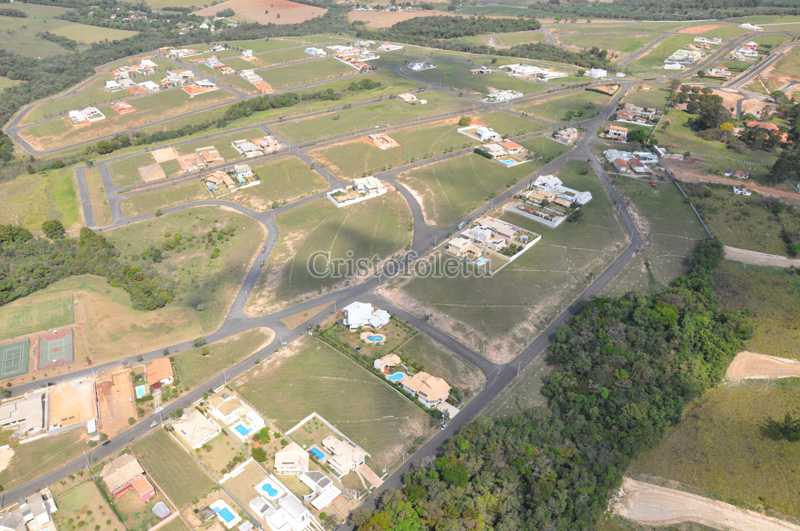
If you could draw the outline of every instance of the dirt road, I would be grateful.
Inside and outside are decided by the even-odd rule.
[[[793,267],[800,267],[800,258],[789,258],[784,256],[769,254],[751,250],[725,246],[724,249],[725,258],[729,260],[752,265],[761,266],[786,268]]]
[[[739,382],[744,380],[757,379],[775,379],[795,377],[800,377],[800,361],[745,351],[741,351],[735,358],[728,368],[726,374],[726,379],[731,382]]]
[[[700,496],[631,479],[626,477],[623,482],[623,494],[615,503],[613,509],[615,513],[624,518],[641,524],[653,526],[675,525],[684,522],[694,522],[717,529],[749,531],[755,530],[764,531],[800,531],[800,526],[752,511],[741,509],[732,505]]]
[[[751,180],[742,180],[704,173],[697,171],[695,162],[689,161],[663,160],[666,167],[673,172],[675,178],[682,182],[693,183],[706,183],[745,187],[754,192],[766,197],[772,197],[792,202],[800,203],[800,193],[775,188],[759,184]]]

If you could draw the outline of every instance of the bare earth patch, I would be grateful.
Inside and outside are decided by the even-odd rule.
[[[395,12],[383,11],[349,11],[348,16],[348,22],[361,22],[365,23],[367,27],[374,29],[382,29],[387,28],[404,21],[419,17],[444,16],[451,16],[458,14],[432,10],[416,10],[414,11],[399,11]]]
[[[281,25],[301,23],[322,16],[327,11],[326,9],[296,2],[289,0],[228,0],[228,1],[204,8],[195,12],[196,15],[208,17],[214,16],[217,12],[227,9],[232,9],[235,13],[235,18],[242,20],[264,24],[277,24]]]
[[[746,351],[741,351],[735,358],[728,368],[726,374],[727,381],[735,382],[739,382],[743,380],[756,379],[775,379],[796,377],[800,377],[800,361],[772,356]]]
[[[701,34],[718,29],[723,25],[719,24],[705,24],[703,25],[693,26],[680,29],[677,33],[696,35]]]
[[[4,445],[6,446],[0,447],[0,473],[7,468],[11,462],[15,453],[12,447],[8,445]]]

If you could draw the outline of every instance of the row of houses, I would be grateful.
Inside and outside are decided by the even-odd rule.
[[[760,57],[758,42],[750,41],[743,44],[731,53],[731,57],[735,59],[748,62],[752,62]]]
[[[659,158],[656,154],[646,151],[636,151],[632,152],[613,149],[609,149],[603,153],[606,160],[618,173],[627,174],[643,175],[652,173],[652,167],[659,163]]]

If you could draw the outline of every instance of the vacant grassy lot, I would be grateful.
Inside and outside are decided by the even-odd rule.
[[[774,511],[794,517],[800,516],[800,498],[796,494],[800,488],[800,445],[792,442],[770,440],[763,435],[760,428],[767,417],[783,418],[786,413],[797,411],[800,406],[800,381],[794,379],[768,383],[751,383],[721,386],[708,392],[686,409],[683,420],[673,428],[656,448],[641,455],[630,469],[636,475],[655,476],[680,482],[695,491],[741,506],[761,511]]]
[[[631,89],[626,96],[624,101],[633,104],[648,107],[663,108],[665,105],[669,96],[669,90],[663,86],[657,85],[645,84]]]
[[[285,431],[315,410],[370,453],[377,466],[389,469],[395,466],[417,437],[427,435],[431,419],[425,412],[378,377],[356,364],[344,355],[315,340],[306,340],[298,346],[295,354],[261,366],[252,372],[238,389],[245,398]]]
[[[76,531],[83,528],[94,529],[96,525],[101,529],[112,531],[124,531],[125,529],[108,503],[103,497],[94,481],[89,480],[68,488],[66,491],[54,494],[59,511],[54,515],[54,520],[59,529],[66,531]]]
[[[35,174],[24,174],[0,183],[0,201],[5,205],[0,214],[0,223],[21,225],[38,233],[43,222],[50,219],[58,219],[71,231],[77,230],[80,220],[78,200],[73,180],[73,169],[69,167]]]
[[[767,201],[755,194],[751,197],[735,196],[728,186],[699,185],[683,185],[691,200],[715,235],[727,245],[779,255],[787,255],[786,243],[781,239],[781,227],[792,233],[800,231],[800,218],[795,207],[786,206],[779,202]]]
[[[507,188],[511,186],[535,169],[532,163],[523,164],[512,168],[507,168],[496,162],[471,153],[456,158],[422,167],[402,175],[401,179],[413,189],[421,198],[427,220],[441,226],[448,226],[457,222],[466,215]]]
[[[618,176],[614,181],[614,186],[630,200],[646,232],[646,236],[650,243],[644,252],[640,253],[610,287],[610,291],[620,294],[630,290],[639,291],[660,289],[685,271],[685,260],[699,241],[707,236],[688,204],[672,182],[659,182],[652,187],[649,183]]]
[[[433,156],[477,144],[477,142],[456,132],[457,125],[453,120],[448,123],[426,127],[416,127],[390,132],[390,136],[399,143],[399,147],[386,150],[382,150],[374,146],[368,139],[364,138],[337,145],[315,152],[315,156],[324,163],[332,166],[339,175],[349,178],[360,177]]]
[[[610,100],[609,96],[593,92],[583,91],[562,96],[558,96],[542,102],[536,102],[519,106],[518,110],[527,112],[534,117],[557,122],[583,120],[595,117]]]
[[[568,185],[578,190],[592,191],[593,199],[583,210],[583,214],[577,222],[566,222],[556,229],[551,229],[527,219],[510,214],[500,216],[519,226],[543,235],[542,240],[514,262],[491,278],[414,279],[404,287],[403,292],[419,302],[426,312],[433,312],[443,325],[492,359],[507,360],[534,337],[561,308],[570,302],[579,291],[620,252],[623,241],[623,234],[604,191],[595,175],[587,171],[583,163],[569,163],[558,176]]]
[[[105,189],[99,170],[95,165],[85,169],[85,178],[89,191],[90,201],[95,220],[96,225],[101,227],[111,224],[112,220],[112,216],[111,209],[106,196]]]
[[[411,222],[405,202],[398,193],[390,193],[361,203],[340,209],[335,208],[327,199],[320,199],[281,214],[278,218],[278,228],[281,239],[271,255],[269,268],[262,277],[250,304],[253,311],[258,311],[266,305],[279,301],[285,302],[302,295],[322,291],[336,285],[353,279],[353,275],[344,274],[340,277],[325,274],[325,257],[328,252],[331,259],[344,259],[351,251],[353,259],[378,257],[382,259],[401,249],[410,242]],[[321,274],[317,276],[311,274],[308,266],[309,260],[315,256],[319,257],[313,262]]]
[[[205,381],[244,358],[255,352],[272,338],[272,333],[265,329],[254,329],[220,341],[212,343],[206,346],[189,350],[178,354],[172,357],[173,365],[177,381],[181,389],[190,390]]]
[[[676,34],[668,37],[647,54],[630,65],[630,69],[634,72],[638,73],[642,72],[663,71],[663,61],[677,50],[686,47],[693,42],[694,36],[687,34]]]
[[[418,118],[452,111],[469,104],[467,100],[440,93],[426,93],[421,96],[430,102],[426,105],[410,105],[398,99],[394,99],[356,108],[340,111],[319,117],[281,124],[274,127],[277,133],[291,142],[298,143],[310,142],[364,130],[376,126],[400,125]]]
[[[74,323],[73,298],[68,295],[58,295],[51,297],[43,297],[33,301],[17,301],[0,307],[0,339],[6,339],[39,331],[46,330],[68,325]]]
[[[114,230],[109,236],[124,256],[155,268],[160,273],[173,279],[177,284],[177,301],[172,304],[192,310],[207,331],[216,328],[223,318],[229,304],[238,289],[251,257],[255,254],[264,235],[262,227],[254,220],[234,212],[215,208],[206,207],[190,209]]]
[[[214,488],[214,484],[211,480],[199,467],[192,458],[166,431],[160,429],[132,445],[132,450],[146,471],[171,500],[180,508],[182,508],[207,494]]]
[[[702,139],[687,125],[691,115],[682,111],[672,110],[667,115],[656,132],[657,144],[677,153],[689,152],[691,156],[700,159],[700,166],[710,173],[720,174],[732,168],[749,170],[755,178],[767,174],[777,158],[775,154],[759,150],[747,150],[742,153],[729,149],[721,142]]]
[[[0,90],[14,86],[18,85],[19,84],[24,82],[22,81],[14,80],[6,77],[0,76]]]
[[[511,112],[501,111],[496,111],[477,116],[476,121],[486,125],[491,128],[494,129],[502,135],[508,137],[518,136],[528,133],[540,131],[547,128],[547,124],[527,117],[523,117]]]
[[[470,44],[476,44],[504,48],[529,43],[539,43],[545,41],[545,36],[543,32],[538,30],[532,31],[523,31],[492,34],[484,34],[453,39],[452,41]]]
[[[636,51],[655,39],[664,29],[653,27],[640,27],[637,22],[623,23],[575,24],[553,25],[551,30],[560,44],[567,47],[585,49],[597,46],[608,49],[614,58]]]
[[[797,317],[797,310],[800,305],[800,276],[789,271],[781,269],[754,266],[725,261],[717,270],[715,276],[715,286],[718,297],[725,307],[744,311],[748,313],[754,328],[753,337],[747,342],[747,348],[752,351],[782,357],[800,359],[800,321]]]
[[[205,185],[198,178],[178,183],[172,186],[147,190],[126,196],[121,203],[122,212],[126,216],[136,216],[155,213],[161,209],[188,202],[212,198]]]
[[[74,430],[47,437],[22,445],[14,445],[14,455],[8,467],[0,473],[0,483],[6,489],[12,488],[25,483],[75,458],[88,448],[85,441],[81,440],[81,430]]]
[[[330,80],[346,75],[356,75],[355,70],[333,58],[324,60],[297,64],[260,71],[259,75],[276,89],[281,90],[293,87]]]
[[[312,170],[304,161],[294,156],[290,156],[253,167],[254,172],[259,176],[261,184],[254,187],[244,189],[237,192],[232,196],[233,200],[240,202],[258,210],[267,210],[284,202],[325,190],[327,186],[326,180],[318,173]]]
[[[532,154],[535,160],[541,164],[545,164],[567,152],[570,148],[569,147],[554,141],[544,136],[540,136],[521,142]]]

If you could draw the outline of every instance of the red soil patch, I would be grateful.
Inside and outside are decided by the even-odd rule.
[[[352,11],[348,13],[348,21],[353,22],[364,22],[367,27],[377,29],[387,28],[404,21],[419,17],[442,16],[452,16],[457,14],[446,12],[430,10],[417,10],[413,11],[390,12],[388,11]]]
[[[693,26],[689,27],[680,29],[677,33],[697,35],[705,33],[720,28],[722,24],[706,24],[704,25]]]
[[[290,0],[228,0],[228,1],[204,8],[195,12],[196,15],[207,17],[213,16],[218,12],[225,9],[233,9],[236,19],[264,24],[290,24],[301,23],[323,15],[327,9],[294,2]]]

